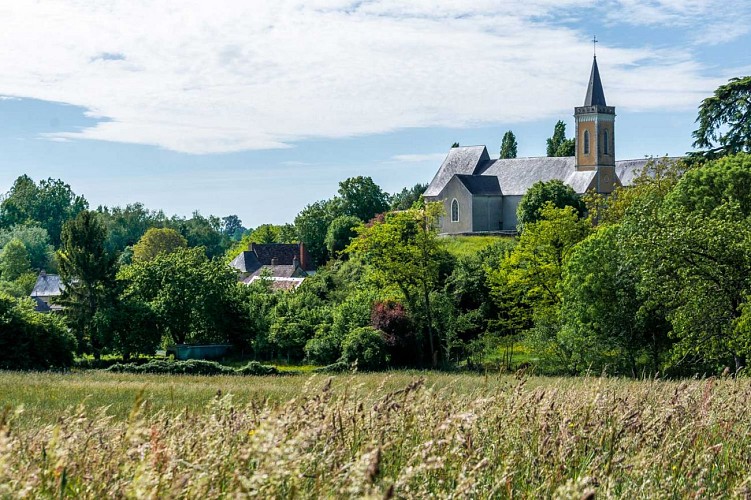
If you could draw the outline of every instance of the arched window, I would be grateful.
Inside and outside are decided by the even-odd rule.
[[[459,205],[457,200],[453,199],[451,207],[451,221],[454,222],[458,222],[459,220]]]
[[[603,140],[603,153],[607,155],[608,153],[609,155],[609,138],[608,131],[604,129]]]
[[[589,136],[589,132],[586,130],[584,131],[583,142],[583,150],[585,155],[588,155],[590,152]]]

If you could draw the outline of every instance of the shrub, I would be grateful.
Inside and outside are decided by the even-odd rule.
[[[256,361],[252,361],[244,366],[235,370],[235,373],[242,375],[252,375],[256,376],[263,375],[276,375],[280,373],[277,368],[273,366],[268,365],[264,365]]]
[[[325,243],[330,255],[335,257],[340,255],[340,254],[357,234],[354,228],[358,226],[361,222],[359,218],[349,215],[344,215],[338,217],[332,221],[328,228],[325,240]]]
[[[341,346],[342,340],[339,336],[335,334],[330,325],[325,325],[317,330],[315,336],[306,343],[305,347],[306,357],[309,362],[316,364],[327,364],[334,363],[341,355]]]
[[[64,325],[60,317],[49,314],[41,314],[34,311],[34,303],[29,299],[18,300],[0,291],[0,369],[21,370],[37,370],[72,366],[75,340]]]
[[[212,375],[231,374],[235,372],[232,368],[226,367],[214,361],[200,360],[173,361],[159,360],[155,359],[141,365],[135,363],[119,364],[112,365],[107,371],[122,373],[155,374],[173,374],[196,375]]]
[[[106,369],[116,364],[122,364],[124,359],[120,356],[110,355],[103,356],[98,359],[92,356],[88,355],[78,358],[76,358],[73,364],[74,368],[85,370],[94,369]],[[128,362],[128,364],[139,365],[147,363],[152,360],[149,358],[131,358]]]
[[[255,361],[251,361],[246,365],[236,370],[213,361],[201,360],[171,361],[154,359],[144,364],[130,363],[122,364],[118,363],[109,367],[106,371],[120,373],[188,375],[272,375],[280,373],[275,367],[261,364]]]
[[[361,327],[351,331],[344,340],[342,346],[342,361],[351,363],[357,361],[358,367],[367,370],[376,370],[386,368],[389,362],[389,357],[387,353],[386,345],[381,332],[372,327]]]

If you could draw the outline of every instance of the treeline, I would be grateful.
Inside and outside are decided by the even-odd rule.
[[[232,342],[240,353],[267,353],[256,340],[258,325],[266,321],[257,313],[273,298],[248,299],[252,290],[237,284],[236,273],[225,264],[252,242],[264,243],[305,241],[321,264],[343,247],[354,226],[381,211],[409,206],[418,200],[426,185],[417,185],[390,196],[366,176],[343,180],[337,197],[306,207],[292,224],[277,226],[268,224],[246,230],[237,216],[205,217],[197,212],[190,218],[165,216],[164,212],[149,210],[139,203],[120,207],[90,209],[85,198],[74,193],[62,180],[47,179],[36,183],[25,174],[17,179],[0,204],[0,295],[8,312],[0,336],[0,345],[12,346],[13,354],[0,361],[0,368],[39,368],[70,364],[73,352],[99,355],[111,353],[128,358],[134,354],[148,354],[169,343]],[[58,302],[64,307],[62,317],[36,315],[28,297],[41,270],[60,274],[65,290]],[[33,339],[39,337],[56,344],[57,357],[45,357]],[[325,221],[331,221],[318,232],[317,210],[318,206],[325,206]]]
[[[149,353],[169,343],[231,342],[238,353],[255,360],[347,366],[356,363],[359,368],[420,367],[516,368],[529,364],[542,373],[577,374],[589,372],[636,376],[648,374],[688,375],[738,370],[745,366],[751,338],[749,298],[751,279],[751,154],[738,154],[700,164],[662,160],[652,162],[630,188],[620,188],[607,198],[591,194],[581,198],[557,181],[537,184],[519,204],[519,219],[524,221],[519,238],[502,238],[478,252],[455,256],[434,229],[442,207],[417,201],[410,209],[380,213],[365,222],[349,214],[331,218],[352,217],[346,231],[326,262],[294,292],[274,292],[263,279],[249,286],[238,284],[234,271],[225,264],[229,254],[210,258],[203,247],[190,247],[184,240],[147,256],[126,264],[108,249],[109,233],[102,213],[84,210],[64,225],[56,255],[60,274],[70,287],[62,299],[64,318],[32,314],[29,304],[2,296],[8,325],[29,341],[13,342],[4,329],[4,367],[27,367],[70,363],[60,352],[131,355]],[[343,202],[329,200],[317,204],[345,206]]]

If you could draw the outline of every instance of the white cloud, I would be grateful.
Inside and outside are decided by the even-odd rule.
[[[184,0],[105,2],[90,0],[42,0],[35,2],[5,2],[0,7],[4,28],[0,35],[0,93],[74,104],[88,108],[91,116],[109,119],[82,131],[55,135],[67,139],[81,138],[155,145],[172,150],[198,154],[287,147],[296,140],[314,137],[340,137],[379,133],[406,127],[459,126],[496,122],[515,122],[559,115],[583,99],[583,83],[588,75],[591,49],[586,36],[548,21],[566,9],[591,6],[591,0],[534,0],[516,3],[493,0],[416,0],[407,4],[396,0],[340,0],[218,1]],[[688,52],[598,47],[599,60],[609,102],[632,109],[689,109],[726,77],[706,78]],[[624,11],[639,13],[639,8],[650,9],[646,19],[675,19],[679,0],[646,1],[622,0],[617,5]],[[691,0],[686,11],[702,13],[703,1]]]

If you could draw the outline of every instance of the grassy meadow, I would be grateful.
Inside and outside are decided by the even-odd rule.
[[[326,376],[242,377],[139,376],[88,372],[69,374],[0,374],[0,392],[5,409],[0,420],[0,497],[163,498],[271,497],[276,498],[390,498],[631,497],[746,497],[751,494],[751,388],[750,380],[634,381],[603,378],[555,379],[528,377],[459,375],[412,372]]]
[[[489,236],[476,236],[445,236],[440,239],[442,246],[449,252],[456,257],[461,257],[475,254],[487,247],[491,246],[500,240],[513,240],[512,236],[499,236],[495,235]]]

